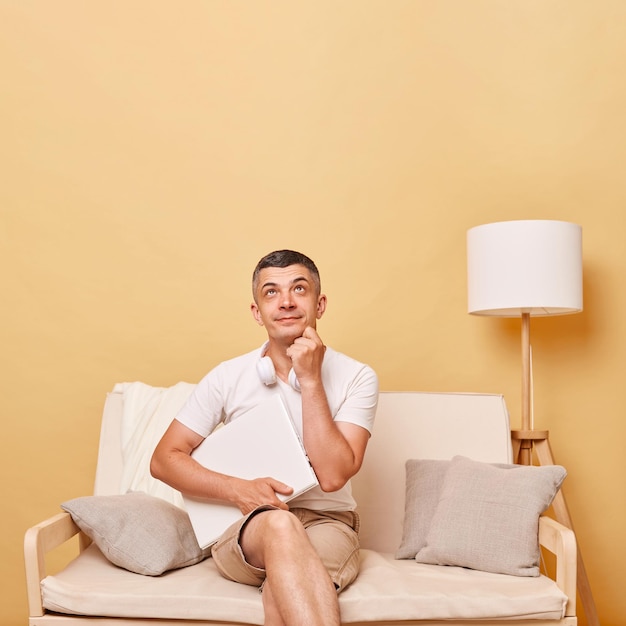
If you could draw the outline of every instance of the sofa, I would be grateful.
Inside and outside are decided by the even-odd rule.
[[[565,469],[513,466],[508,413],[503,397],[498,394],[381,392],[374,431],[360,473],[351,481],[361,520],[361,571],[356,581],[339,595],[342,623],[357,626],[432,626],[436,624],[576,626],[576,540],[573,532],[544,514],[565,475]],[[169,549],[158,533],[186,527],[180,494],[150,477],[146,467],[155,443],[193,386],[185,383],[162,389],[139,383],[121,383],[106,398],[101,428],[94,492],[65,502],[61,511],[25,532],[25,556],[30,626],[179,626],[188,625],[237,626],[263,623],[262,599],[259,590],[220,578],[210,557],[186,535],[173,538],[178,550],[185,541],[188,549],[184,557],[155,564]],[[76,553],[58,573],[46,574],[46,554],[77,536]],[[126,554],[146,550],[141,533],[160,518],[159,506],[178,521],[149,532],[148,554]]]

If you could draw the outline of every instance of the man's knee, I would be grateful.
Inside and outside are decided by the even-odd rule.
[[[284,545],[288,545],[293,541],[297,541],[308,540],[304,527],[298,518],[288,511],[277,509],[261,512],[250,519],[242,531],[242,546],[250,540],[256,543],[260,542],[267,545],[273,544],[277,541]]]

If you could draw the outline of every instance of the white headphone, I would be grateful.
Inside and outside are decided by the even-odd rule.
[[[257,362],[257,371],[261,380],[265,385],[270,386],[277,382],[277,378],[273,362],[269,356],[263,356]],[[300,390],[300,386],[295,373],[292,367],[288,375],[288,382],[293,389],[299,392]]]

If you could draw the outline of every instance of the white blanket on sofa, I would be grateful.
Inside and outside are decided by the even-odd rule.
[[[165,431],[196,386],[192,383],[180,382],[171,387],[165,388],[153,387],[140,382],[116,383],[114,390],[123,393],[123,410],[121,434],[121,440],[123,460],[123,470],[121,484],[121,492],[134,491],[142,491],[161,498],[183,508],[183,501],[180,492],[152,477],[149,470],[150,460],[153,451]]]

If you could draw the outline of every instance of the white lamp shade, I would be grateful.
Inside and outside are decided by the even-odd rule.
[[[567,222],[546,220],[522,220],[487,224],[471,228],[467,234],[468,308],[470,314],[507,317],[519,317],[523,312],[535,316],[558,315],[582,311],[582,230],[579,225]]]

